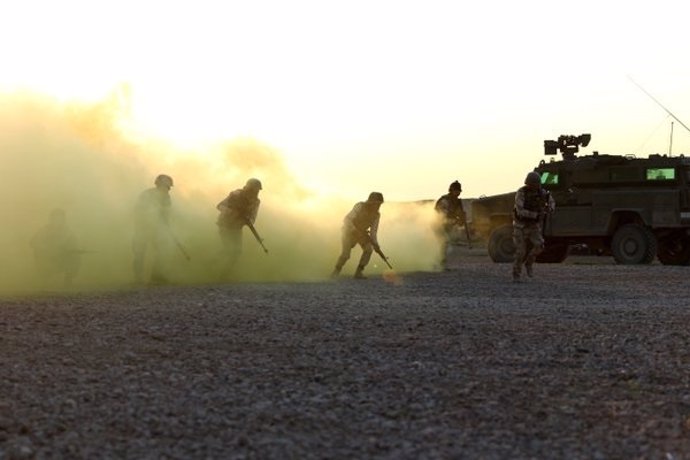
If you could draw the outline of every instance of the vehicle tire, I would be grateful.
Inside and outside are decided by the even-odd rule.
[[[690,237],[684,235],[679,237],[668,237],[661,240],[658,242],[657,256],[660,262],[665,265],[686,265],[690,264]]]
[[[504,225],[497,228],[491,232],[488,244],[488,252],[491,259],[497,263],[509,263],[514,261],[515,247],[512,236],[513,230],[512,225]]]
[[[537,256],[536,261],[540,263],[562,263],[567,257],[569,248],[567,244],[563,243],[549,243],[547,242],[543,251]]]
[[[645,226],[637,224],[625,224],[616,231],[611,242],[611,251],[616,262],[620,264],[647,264],[651,263],[656,255],[657,249],[657,243],[655,235]]]

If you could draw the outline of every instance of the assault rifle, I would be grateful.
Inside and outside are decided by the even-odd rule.
[[[190,261],[191,259],[190,255],[188,253],[185,248],[179,240],[175,237],[173,237],[176,245],[187,261]]]
[[[540,191],[540,208],[539,223],[541,227],[541,233],[543,238],[545,237],[547,217],[552,211],[549,206],[551,195],[549,191],[542,188]]]
[[[173,241],[186,260],[190,262],[191,258],[186,249],[173,232],[169,227],[167,227],[170,236]]]
[[[393,270],[393,268],[390,263],[388,259],[380,248],[380,246],[375,242],[374,241],[371,236],[367,231],[360,231],[361,234],[365,236],[365,237],[372,245],[375,252],[381,257],[388,267],[389,269]]]
[[[469,229],[469,225],[466,219],[464,223],[464,224],[466,236],[467,239],[468,249],[472,249],[470,232]]]
[[[266,254],[268,254],[268,250],[263,243],[263,240],[258,233],[250,219],[246,218],[245,217],[245,222],[247,226],[248,226],[255,238],[262,248]]]
[[[466,238],[467,238],[468,249],[472,248],[471,244],[471,240],[468,222],[467,223],[467,218],[466,214],[463,209],[462,212],[462,218],[461,216],[457,216],[455,220],[457,225],[463,225],[465,229]]]

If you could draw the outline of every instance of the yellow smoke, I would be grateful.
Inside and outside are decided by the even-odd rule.
[[[0,235],[0,293],[26,293],[59,288],[59,281],[37,277],[29,241],[55,208],[65,209],[68,225],[77,237],[82,265],[74,284],[74,290],[109,289],[129,286],[132,280],[131,262],[132,210],[139,192],[152,186],[156,174],[165,173],[174,177],[172,231],[190,257],[188,261],[177,248],[170,261],[174,271],[174,282],[184,284],[215,283],[221,248],[216,225],[216,204],[233,190],[242,187],[249,177],[262,180],[261,206],[256,226],[270,252],[265,255],[248,229],[244,229],[244,245],[234,281],[314,281],[327,279],[340,250],[340,230],[342,219],[355,203],[336,196],[323,196],[298,184],[278,151],[253,139],[235,139],[194,151],[180,151],[162,141],[152,141],[132,135],[127,124],[127,88],[98,104],[64,104],[48,98],[30,94],[0,95],[0,191],[6,204]],[[433,217],[431,203],[386,203],[381,208],[380,243],[397,272],[431,269],[436,257],[436,242],[430,229]],[[385,265],[375,253],[366,271],[371,274],[383,274]],[[353,272],[361,251],[355,248],[343,274]],[[362,190],[361,200],[365,200],[370,191],[387,192],[373,183],[370,189]]]

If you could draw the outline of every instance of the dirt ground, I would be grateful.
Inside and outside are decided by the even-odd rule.
[[[536,278],[512,284],[509,266],[492,264],[485,255],[472,254],[462,258],[457,272],[408,273],[359,281],[348,278],[314,283],[233,284],[193,287],[162,287],[123,291],[0,300],[0,459],[31,458],[534,458],[602,459],[613,458],[690,459],[690,267],[617,266],[608,259],[571,258],[565,264],[536,266]]]

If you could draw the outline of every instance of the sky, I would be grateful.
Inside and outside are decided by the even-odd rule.
[[[398,272],[435,269],[439,247],[431,228],[436,217],[430,204],[409,204],[439,198],[456,178],[463,184],[463,199],[516,190],[543,157],[543,140],[590,132],[592,140],[583,153],[634,154],[690,154],[690,134],[679,121],[690,125],[690,66],[685,48],[687,26],[681,1],[630,2],[608,1],[360,1],[221,1],[67,0],[55,2],[28,0],[0,5],[0,194],[6,198],[0,235],[0,293],[54,288],[60,280],[41,276],[32,262],[31,239],[55,208],[63,209],[82,250],[78,289],[125,287],[131,282],[132,209],[139,192],[151,186],[155,175],[163,172],[174,176],[172,230],[191,256],[191,261],[170,253],[176,283],[215,283],[219,249],[216,203],[251,177],[262,179],[261,208],[256,224],[271,254],[264,254],[247,233],[238,280],[310,281],[327,278],[339,251],[342,216],[373,190],[385,194],[378,240]],[[386,267],[374,256],[367,270],[378,273]]]
[[[690,134],[676,122],[670,147],[671,116],[630,81],[631,76],[683,122],[690,125],[690,66],[685,52],[686,28],[681,1],[630,2],[608,1],[351,1],[175,1],[165,5],[156,1],[66,1],[49,3],[29,0],[4,4],[0,16],[0,92],[31,91],[61,100],[96,101],[119,93],[131,138],[162,140],[194,155],[206,155],[215,142],[238,138],[252,138],[275,149],[303,185],[317,192],[356,199],[376,189],[394,200],[430,199],[445,192],[450,181],[461,180],[467,197],[513,190],[543,156],[543,141],[564,134],[592,133],[591,148],[604,153],[690,153]]]

